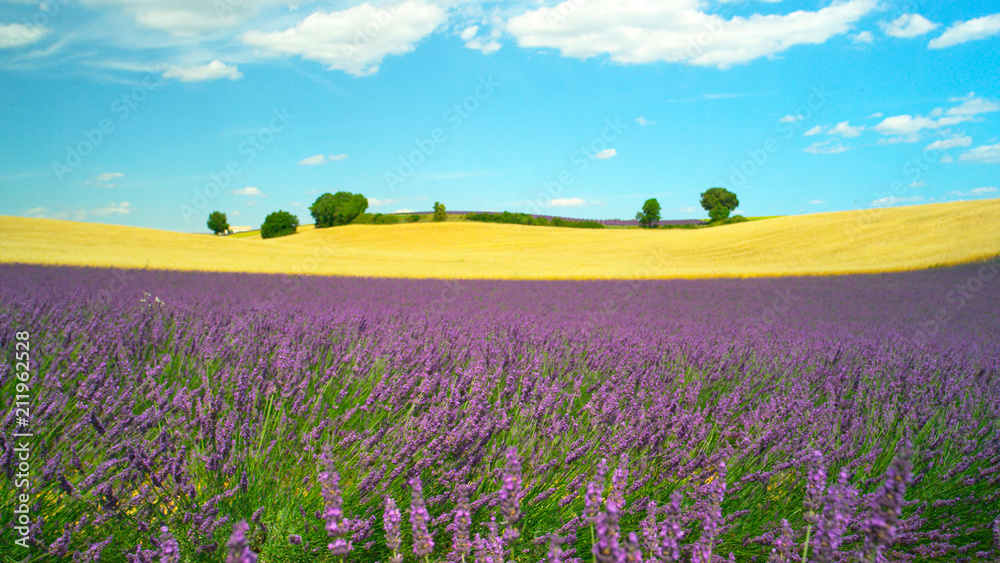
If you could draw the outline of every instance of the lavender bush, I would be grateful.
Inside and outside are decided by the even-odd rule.
[[[958,305],[954,298],[988,265],[864,277],[638,282],[461,282],[314,278],[0,266],[0,351],[13,358],[15,330],[31,335],[33,459],[31,549],[34,561],[96,560],[113,562],[190,561],[511,561],[727,561],[832,561],[989,561],[995,558],[1000,480],[1000,283],[983,282]],[[0,362],[4,416],[0,430],[0,524],[7,533],[15,524],[15,386],[13,362]]]

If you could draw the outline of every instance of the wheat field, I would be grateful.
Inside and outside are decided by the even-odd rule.
[[[303,231],[292,236],[262,241],[259,237],[235,238],[66,221],[0,216],[0,262],[37,264],[208,271],[421,278],[594,279],[744,277],[862,273],[900,271],[983,260],[1000,255],[1000,199],[894,208],[801,215],[696,230],[581,229],[458,222],[381,225],[359,225]]]

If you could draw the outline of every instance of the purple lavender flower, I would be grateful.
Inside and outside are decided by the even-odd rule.
[[[647,505],[647,510],[646,517],[641,523],[641,527],[643,538],[643,547],[645,548],[647,556],[646,560],[652,563],[658,563],[656,559],[662,557],[662,549],[660,543],[660,531],[657,522],[655,501],[650,500]]]
[[[848,484],[848,472],[842,469],[839,476],[838,484],[830,489],[823,511],[818,520],[816,531],[813,541],[813,560],[817,563],[830,563],[833,559],[842,542],[842,537],[846,530],[853,513],[853,506],[857,496],[857,491]]]
[[[386,496],[383,516],[384,528],[386,539],[386,545],[393,553],[390,563],[401,563],[404,559],[400,552],[401,544],[401,514],[394,500],[390,496]]]
[[[246,520],[241,520],[235,524],[227,544],[229,551],[227,558],[226,563],[257,563],[257,555],[249,548],[246,534],[249,528]]]
[[[291,534],[293,535],[289,535],[288,539],[290,544],[295,545],[301,545],[302,543],[302,538],[301,536],[296,534]]]
[[[643,559],[643,555],[639,543],[638,537],[634,532],[630,532],[625,542],[624,559],[626,563],[642,563]]]
[[[351,551],[353,547],[350,540],[344,538],[350,531],[345,523],[342,505],[342,498],[339,486],[339,475],[334,468],[329,452],[325,452],[323,458],[326,468],[318,477],[321,484],[325,507],[323,515],[328,535],[332,540],[328,545],[329,551],[334,555],[344,556]]]
[[[818,515],[822,507],[822,499],[826,486],[827,475],[825,466],[823,463],[823,457],[821,451],[813,450],[808,471],[804,503],[805,513],[804,518],[808,524],[815,525],[818,519]]]
[[[624,560],[625,554],[619,543],[619,516],[617,508],[613,502],[609,501],[606,504],[606,509],[598,514],[595,529],[596,536],[592,551],[598,563],[619,563]]]
[[[179,563],[180,559],[180,550],[177,540],[171,534],[167,526],[161,526],[161,530],[159,550],[160,552],[160,563]]]
[[[786,519],[782,519],[781,524],[781,534],[775,539],[771,554],[767,563],[790,563],[792,559],[792,550],[794,546],[794,536],[791,527]]]
[[[412,491],[412,497],[410,511],[410,518],[412,527],[413,543],[413,553],[419,557],[425,557],[432,553],[435,545],[432,537],[428,529],[428,524],[430,520],[430,516],[427,510],[422,493],[422,486],[419,477],[413,477],[407,481]]]
[[[865,541],[862,553],[862,561],[871,563],[882,560],[884,550],[892,544],[901,512],[906,486],[912,478],[912,467],[910,459],[912,454],[911,445],[907,441],[901,448],[896,457],[886,472],[886,480],[873,507],[871,516],[865,521],[861,528],[865,536]]]
[[[726,466],[723,461],[719,466],[718,473],[712,481],[709,491],[709,500],[705,509],[702,526],[702,533],[693,549],[692,556],[692,563],[712,563],[712,553],[718,533],[718,528],[722,519],[721,508],[726,488]]]
[[[660,529],[660,549],[656,552],[668,563],[674,563],[680,561],[680,542],[686,534],[681,525],[681,510],[682,494],[678,491],[674,491],[671,495],[671,501],[666,507],[666,515]]]
[[[998,552],[1000,552],[1000,515],[992,522],[992,531],[993,535],[994,549]]]
[[[453,540],[453,549],[454,553],[458,554],[460,560],[464,561],[466,556],[471,553],[470,530],[471,526],[471,513],[469,503],[470,486],[464,485],[459,485],[457,491],[458,498],[456,504],[453,523],[454,527]]]
[[[588,483],[584,498],[585,502],[584,514],[585,518],[591,525],[595,525],[601,509],[602,499],[602,491],[604,487],[607,464],[605,459],[602,459],[598,465],[595,478]]]
[[[629,457],[627,453],[622,453],[619,464],[612,476],[611,487],[608,497],[609,501],[615,504],[619,511],[625,510],[625,491],[629,472],[628,469]]]
[[[563,563],[565,556],[565,552],[561,549],[564,539],[556,533],[551,534],[549,549],[546,556],[546,563]]]
[[[503,534],[503,538],[506,544],[510,545],[520,537],[520,532],[516,526],[521,517],[519,502],[524,493],[522,484],[521,465],[516,448],[511,447],[506,450],[506,463],[503,481],[500,491],[500,512],[504,519],[505,527]]]
[[[48,547],[48,553],[57,557],[63,557],[67,554],[71,538],[71,528],[68,524],[64,526],[64,533],[54,542]],[[165,562],[168,563],[175,563],[173,562]]]

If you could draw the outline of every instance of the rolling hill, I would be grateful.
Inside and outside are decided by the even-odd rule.
[[[0,262],[13,263],[265,273],[432,278],[582,279],[746,277],[789,275],[813,275],[901,271],[984,260],[1000,254],[1000,199],[793,216],[698,230],[579,229],[457,222],[350,226],[306,231],[278,239],[222,237],[88,223],[0,216]]]

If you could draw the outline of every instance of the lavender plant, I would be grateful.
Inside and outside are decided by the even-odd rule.
[[[442,282],[431,280],[365,280],[131,271],[124,286],[107,270],[1,265],[0,270],[0,352],[11,359],[18,330],[32,333],[33,498],[27,536],[38,561],[64,561],[76,554],[114,563],[159,559],[218,563],[227,557],[234,524],[247,520],[246,547],[266,561],[299,562],[346,557],[357,563],[406,559],[471,559],[533,563],[547,557],[554,533],[565,539],[557,556],[567,563],[607,556],[673,562],[731,553],[738,561],[803,558],[837,562],[881,555],[926,561],[989,561],[1000,486],[1000,284],[983,283],[975,302],[931,327],[948,294],[991,265],[866,277],[630,282],[626,292],[615,282],[460,282],[442,302]],[[0,361],[0,471],[10,484],[18,470],[15,368]],[[909,465],[891,465],[906,487],[886,478],[886,466],[903,437],[914,440]],[[761,322],[779,293],[795,303],[777,322]],[[802,471],[819,450],[836,484]],[[0,505],[16,507],[16,489],[0,487]],[[326,444],[336,472],[314,462]],[[17,525],[10,511],[0,511],[3,529]],[[403,487],[419,474],[419,498]],[[508,449],[516,447],[518,468],[508,467]],[[706,300],[727,304],[706,312]]]

